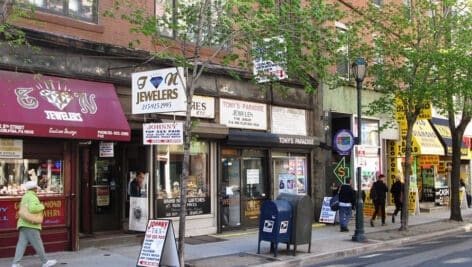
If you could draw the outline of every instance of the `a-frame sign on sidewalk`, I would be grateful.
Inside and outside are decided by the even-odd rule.
[[[147,225],[144,239],[137,262],[136,267],[147,267],[170,266],[180,267],[179,260],[172,221],[170,220],[149,220]]]

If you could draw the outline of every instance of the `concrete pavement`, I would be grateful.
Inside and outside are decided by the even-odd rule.
[[[398,231],[399,223],[392,224],[389,216],[386,226],[381,226],[378,219],[376,227],[370,227],[369,218],[365,218],[365,233],[368,241],[361,243],[351,241],[355,226],[355,220],[351,221],[349,228],[350,232],[340,232],[338,225],[313,224],[311,253],[307,253],[308,245],[298,245],[296,257],[291,252],[287,253],[285,244],[279,244],[277,259],[269,252],[270,242],[261,241],[261,254],[257,254],[258,240],[258,230],[250,230],[219,235],[212,235],[213,242],[209,242],[191,245],[186,243],[185,250],[186,265],[199,267],[200,266],[304,266],[332,258],[358,254],[400,244],[430,239],[435,237],[472,230],[472,209],[462,209],[463,222],[452,222],[448,220],[451,212],[447,211],[428,213],[424,213],[414,216],[409,216],[409,231]],[[131,245],[127,243],[121,243],[106,246],[86,248],[76,252],[69,251],[50,253],[48,257],[58,259],[58,266],[76,267],[91,266],[109,267],[130,266],[135,266],[140,249],[140,245]],[[40,266],[38,256],[26,256],[22,263],[24,267]],[[0,262],[0,266],[10,266],[12,258],[2,258]]]

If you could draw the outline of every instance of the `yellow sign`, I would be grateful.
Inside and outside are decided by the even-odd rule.
[[[432,107],[431,102],[427,102],[422,104],[419,115],[418,114],[417,120],[427,120],[432,119]],[[397,97],[395,100],[396,106],[396,119],[400,124],[402,123],[406,123],[406,117],[402,99],[401,99]]]
[[[428,121],[424,120],[416,121],[416,122],[413,128],[413,136],[420,148],[419,154],[424,155],[444,155],[444,149],[438,138],[435,133]]]

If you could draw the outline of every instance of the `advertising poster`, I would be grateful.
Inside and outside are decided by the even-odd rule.
[[[142,232],[146,231],[146,224],[148,220],[148,199],[145,197],[130,197],[130,201],[129,222],[129,230],[138,231],[142,231]]]
[[[288,173],[282,173],[280,174],[279,175],[279,193],[286,193],[293,194],[297,194],[296,177],[294,174]]]
[[[336,211],[332,211],[330,207],[330,201],[331,197],[324,197],[320,215],[319,222],[322,223],[329,223],[333,224],[335,223]]]

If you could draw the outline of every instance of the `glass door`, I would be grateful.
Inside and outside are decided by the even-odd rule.
[[[243,224],[248,227],[257,226],[259,222],[260,208],[264,199],[266,199],[266,178],[265,169],[263,163],[263,158],[257,157],[244,157],[242,160],[242,165],[241,172],[243,193],[241,199],[241,205],[243,210],[242,217]]]
[[[222,197],[221,206],[221,224],[223,229],[233,228],[241,226],[241,220],[240,213],[241,215],[240,201],[241,197],[240,182],[240,169],[239,158],[231,157],[222,158],[222,170],[221,193]]]

